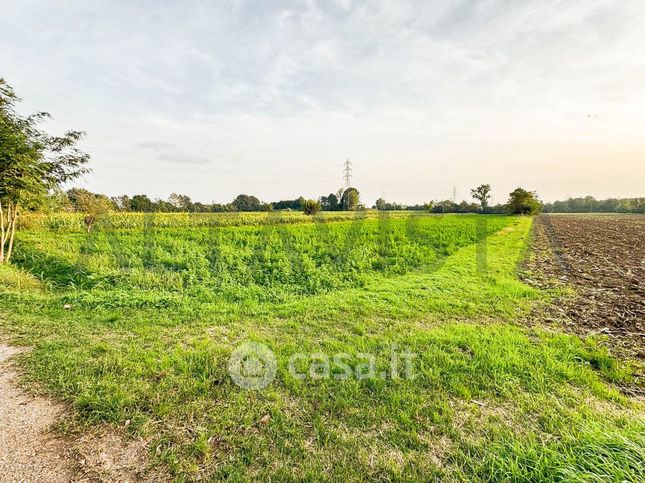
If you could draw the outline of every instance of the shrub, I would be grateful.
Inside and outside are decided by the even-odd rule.
[[[321,206],[319,202],[314,200],[309,199],[302,202],[302,210],[305,214],[309,215],[313,215],[321,211]]]

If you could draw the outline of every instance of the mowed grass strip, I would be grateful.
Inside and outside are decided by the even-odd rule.
[[[154,264],[131,269],[113,265],[114,251],[96,248],[82,264],[70,253],[67,260],[72,268],[97,279],[116,271],[113,287],[118,303],[108,304],[109,287],[89,284],[85,287],[51,282],[51,274],[40,273],[41,283],[13,268],[0,272],[3,331],[12,335],[15,342],[34,346],[34,350],[22,357],[28,383],[70,402],[79,424],[107,421],[151,438],[151,453],[156,462],[165,463],[181,478],[286,479],[453,479],[610,480],[637,481],[642,478],[645,442],[642,406],[620,395],[611,384],[631,379],[631,373],[591,340],[525,329],[515,323],[546,296],[522,283],[515,277],[532,221],[527,218],[489,217],[485,249],[477,235],[476,217],[444,217],[452,223],[463,223],[464,242],[442,252],[444,245],[394,238],[393,244],[429,247],[427,257],[397,273],[377,264],[351,281],[311,293],[293,292],[291,282],[275,286],[259,283],[236,299],[207,283],[184,284],[182,290],[164,285],[153,290],[141,285],[137,274],[158,271]],[[415,378],[330,379],[296,378],[288,368],[292,354],[348,354],[347,363],[353,371],[361,369],[360,352],[374,355],[377,374],[390,371],[392,351],[413,352]],[[228,357],[237,346],[249,341],[265,344],[277,355],[277,378],[262,391],[246,391],[233,384],[227,372]],[[57,238],[31,235],[22,241],[61,260],[80,245]],[[205,252],[199,233],[163,232]],[[140,259],[138,234],[126,232],[120,235],[133,245],[133,265]],[[360,240],[376,245],[386,229],[378,224]],[[446,233],[429,238],[449,242],[451,224],[442,220],[431,226]],[[128,304],[151,294],[174,303]],[[278,291],[279,297],[257,296],[264,290]],[[187,268],[179,263],[175,269],[183,277]],[[300,360],[305,373],[311,359]],[[70,311],[63,308],[64,301],[73,301]]]

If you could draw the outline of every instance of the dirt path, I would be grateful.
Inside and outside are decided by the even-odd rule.
[[[45,399],[31,397],[16,387],[16,379],[18,375],[8,359],[20,351],[5,345],[0,345],[0,481],[5,482],[15,481],[52,482],[71,481],[73,473],[70,463],[64,456],[66,452],[63,442],[51,436],[48,430],[61,414],[63,409]]]
[[[147,441],[127,439],[110,428],[98,428],[92,432],[65,439],[58,437],[50,431],[52,425],[64,415],[64,407],[45,398],[32,396],[19,389],[17,382],[19,375],[10,358],[22,351],[0,342],[0,483],[11,482],[102,482],[166,481],[169,477],[160,469],[149,471],[148,448]]]

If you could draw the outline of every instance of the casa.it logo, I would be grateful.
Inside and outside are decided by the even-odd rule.
[[[229,359],[228,366],[228,371],[231,378],[235,384],[244,389],[249,390],[260,390],[266,388],[274,380],[277,370],[277,365],[276,358],[273,352],[265,345],[257,343],[245,343],[236,348]]]

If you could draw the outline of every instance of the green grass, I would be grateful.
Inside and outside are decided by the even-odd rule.
[[[90,236],[75,229],[29,230],[20,234],[15,267],[0,269],[0,328],[17,343],[35,347],[21,358],[27,384],[70,402],[79,425],[109,422],[151,438],[151,457],[182,479],[206,478],[314,480],[404,479],[640,481],[645,457],[645,424],[641,405],[619,394],[614,385],[632,380],[629,368],[609,356],[595,341],[522,327],[518,322],[549,296],[519,282],[516,272],[531,226],[530,218],[420,215],[410,220],[399,214],[387,220],[304,222],[254,225],[248,220],[235,226],[123,228],[109,231],[106,225]],[[377,374],[389,370],[392,352],[412,351],[416,378],[296,379],[287,366],[293,353],[347,354],[346,362],[353,371],[362,369],[361,353],[374,354]],[[231,351],[248,340],[268,345],[277,357],[277,376],[271,385],[257,392],[237,388],[226,371]]]

